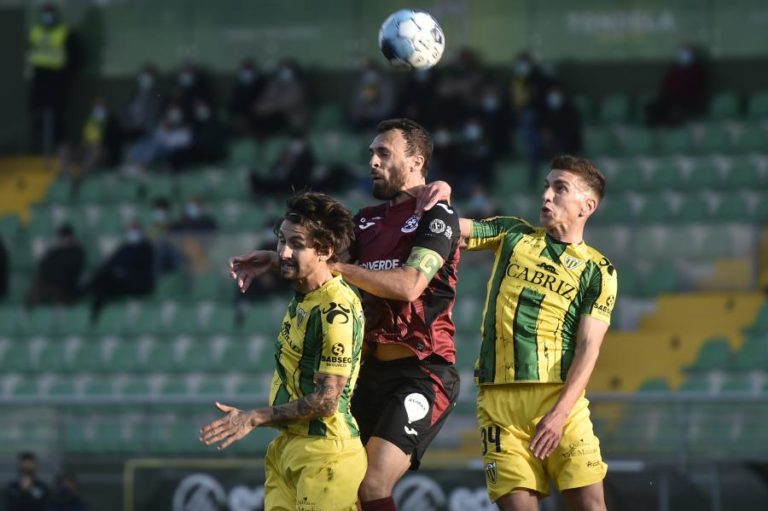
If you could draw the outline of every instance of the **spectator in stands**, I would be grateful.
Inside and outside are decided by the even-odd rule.
[[[80,495],[79,486],[73,474],[67,473],[61,473],[56,476],[55,486],[52,493],[51,503],[47,511],[86,511],[88,508]]]
[[[581,154],[583,141],[582,134],[582,122],[579,113],[562,86],[554,84],[547,93],[539,124],[542,156],[546,158],[550,158],[563,154]]]
[[[128,140],[132,141],[151,134],[154,130],[160,118],[163,104],[163,97],[156,68],[153,64],[149,63],[143,66],[136,79],[135,87],[124,111],[122,121],[124,133]]]
[[[217,221],[206,210],[202,200],[198,197],[193,197],[186,203],[181,217],[170,225],[170,231],[173,233],[178,233],[209,232],[217,229]]]
[[[59,10],[54,3],[44,3],[40,9],[37,22],[31,27],[29,34],[28,66],[31,73],[28,108],[30,147],[39,152],[51,153],[56,145],[63,140],[68,92],[72,76],[78,65],[78,54],[76,37],[67,23],[62,21]]]
[[[202,100],[209,105],[214,105],[214,98],[208,77],[195,65],[190,62],[185,62],[177,74],[174,86],[171,91],[172,99],[178,102],[184,111],[184,113],[188,118],[192,118],[194,104],[196,100]]]
[[[155,282],[154,263],[154,250],[141,225],[135,222],[130,222],[127,227],[124,241],[101,266],[86,285],[84,291],[94,297],[91,306],[91,322],[96,322],[102,308],[108,301],[123,297],[149,295],[154,289]]]
[[[538,168],[540,161],[540,142],[538,126],[539,118],[544,106],[546,94],[549,84],[549,80],[531,54],[527,51],[519,53],[514,64],[513,75],[509,88],[509,97],[513,126],[518,136],[516,136],[523,145],[522,152],[528,163],[529,169],[529,184],[532,188],[538,184]]]
[[[0,302],[6,297],[8,290],[9,265],[8,262],[8,253],[2,237],[0,237]]]
[[[115,166],[120,162],[122,149],[122,132],[117,119],[113,114],[107,102],[101,97],[96,97],[82,127],[81,137],[78,144],[66,146],[61,150],[60,169],[60,175],[74,177],[76,187],[82,178],[101,166]]]
[[[302,135],[296,135],[280,154],[277,161],[273,163],[267,177],[263,176],[256,172],[252,172],[250,176],[251,192],[258,197],[265,194],[280,193],[287,194],[307,188],[314,184],[313,174],[315,165],[315,157],[306,137]]]
[[[490,218],[501,214],[493,199],[489,195],[486,187],[481,184],[477,184],[472,187],[466,206],[467,216],[475,218]]]
[[[420,69],[409,73],[405,84],[399,96],[397,103],[398,112],[402,112],[403,116],[414,120],[425,126],[430,127],[436,125],[436,104],[434,100],[437,78],[433,69]]]
[[[71,305],[76,300],[81,277],[85,266],[86,256],[83,248],[70,225],[64,224],[58,230],[56,239],[47,250],[38,264],[37,273],[27,296],[26,305],[31,308],[40,305],[56,304]]]
[[[226,135],[223,126],[219,121],[211,106],[202,99],[197,99],[194,104],[192,124],[192,142],[190,150],[190,160],[194,163],[210,163],[219,161],[224,158],[225,152]]]
[[[350,118],[353,129],[372,129],[383,119],[390,117],[394,103],[394,86],[390,77],[382,71],[380,67],[373,61],[369,60],[365,68],[358,79],[352,98],[350,109]]]
[[[476,110],[478,99],[477,91],[481,89],[484,77],[476,57],[467,47],[459,50],[454,61],[448,64],[437,80],[435,95],[431,100],[437,103],[437,118],[452,128],[460,127],[464,120]]]
[[[679,48],[676,61],[668,68],[661,84],[658,96],[646,107],[646,123],[652,127],[677,125],[702,112],[704,108],[706,99],[706,81],[705,70],[694,48],[688,44],[684,44]]]
[[[464,199],[475,184],[491,185],[493,174],[495,156],[493,150],[492,141],[487,129],[477,117],[469,117],[463,125],[459,139],[460,169],[459,175],[455,176],[459,185],[456,194]]]
[[[441,179],[451,183],[457,183],[463,170],[460,153],[461,149],[457,137],[451,132],[445,124],[438,124],[433,132],[433,162],[430,171],[434,170],[437,176]]]
[[[158,276],[163,273],[176,271],[185,265],[186,259],[182,251],[176,247],[169,237],[171,222],[171,209],[170,204],[166,198],[161,197],[155,199],[152,204],[152,219],[150,224],[147,229],[148,235],[153,244],[155,262],[154,266],[156,275]]]
[[[251,57],[241,61],[235,84],[233,88],[229,103],[230,130],[232,134],[238,137],[248,136],[253,133],[254,113],[257,102],[265,86],[265,79]]]
[[[479,104],[476,108],[474,115],[478,117],[487,130],[491,144],[493,153],[497,158],[506,155],[510,152],[510,129],[509,106],[499,86],[494,81],[487,81],[482,88]]]
[[[176,171],[189,161],[191,151],[193,135],[192,126],[185,116],[184,111],[180,104],[172,103],[165,112],[161,123],[153,133],[138,140],[129,148],[126,163],[126,170],[128,174],[133,175],[141,174],[149,167],[164,163],[171,163]]]
[[[273,76],[268,80],[263,93],[256,103],[254,111],[254,126],[258,136],[288,131],[295,132],[305,128],[309,115],[308,101],[306,87],[296,64],[290,61],[283,61],[278,67]]]
[[[37,477],[37,458],[35,454],[30,452],[23,452],[18,455],[18,475],[17,479],[9,483],[6,489],[6,511],[48,511],[48,506],[50,495],[49,489],[47,485]]]

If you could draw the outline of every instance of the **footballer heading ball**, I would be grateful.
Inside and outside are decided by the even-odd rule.
[[[379,32],[379,46],[383,54],[394,67],[404,69],[425,69],[434,66],[440,59],[443,53],[445,45],[445,39],[442,29],[435,19],[427,12],[407,9],[402,9],[389,16],[382,25]]]

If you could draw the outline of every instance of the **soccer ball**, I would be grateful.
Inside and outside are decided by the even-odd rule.
[[[405,69],[425,69],[434,66],[441,58],[445,45],[445,39],[441,27],[431,15],[425,12],[407,9],[402,9],[389,16],[382,25],[379,32],[379,46],[383,54],[394,67]]]

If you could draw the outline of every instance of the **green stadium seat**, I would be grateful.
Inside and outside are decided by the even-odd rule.
[[[653,134],[650,130],[643,128],[637,128],[635,129],[627,130],[622,137],[622,145],[626,153],[633,155],[645,155],[655,153],[655,142]]]
[[[668,201],[664,196],[655,194],[646,194],[639,208],[635,213],[635,218],[640,222],[648,224],[658,224],[667,222],[674,216]]]
[[[764,152],[768,146],[768,137],[765,128],[759,124],[754,124],[750,125],[747,125],[743,131],[734,141],[734,152],[738,154],[757,152]]]
[[[0,370],[3,374],[12,373],[19,373],[28,372],[33,369],[33,364],[32,355],[30,351],[30,346],[25,341],[17,340],[8,345],[6,349],[2,354],[0,361]]]
[[[748,335],[745,342],[740,349],[736,352],[732,361],[731,369],[735,371],[745,373],[749,371],[763,371],[768,365],[768,332],[761,334],[756,334]]]
[[[581,117],[583,122],[588,123],[593,121],[595,117],[594,111],[595,109],[595,105],[593,100],[591,97],[583,95],[577,95],[573,97],[573,103],[575,107],[578,111]]]
[[[617,160],[617,167],[613,174],[613,180],[608,183],[612,190],[623,191],[637,191],[645,186],[644,173],[639,163],[635,158],[625,159]]]
[[[179,181],[179,193],[183,199],[188,199],[194,197],[209,198],[215,194],[212,191],[215,187],[209,178],[208,174],[204,171],[197,171],[193,172],[188,172],[184,174],[183,179]]]
[[[34,398],[40,396],[39,381],[33,378],[24,378],[18,381],[17,381],[12,390],[12,396],[17,399],[28,398]]]
[[[108,378],[93,378],[86,383],[84,387],[84,395],[89,398],[108,398],[116,395],[114,385],[112,380]]]
[[[4,242],[8,244],[11,240],[15,240],[22,232],[22,227],[19,218],[16,214],[3,214],[0,218],[0,238],[2,238]]]
[[[332,103],[326,103],[318,107],[312,119],[312,131],[342,130],[344,126],[344,118],[342,110],[339,105]]]
[[[717,210],[713,218],[718,221],[739,223],[751,220],[752,216],[745,198],[736,193],[730,193],[721,195]]]
[[[756,93],[751,96],[748,102],[747,109],[747,113],[748,117],[755,120],[768,118],[768,91],[765,91]]]
[[[698,152],[706,154],[717,153],[727,153],[731,151],[733,147],[733,137],[726,124],[721,122],[713,122],[707,124],[704,128],[703,133],[696,148]]]
[[[219,273],[213,272],[195,276],[192,284],[192,301],[217,301],[224,298],[222,292],[224,284],[230,281]]]
[[[722,92],[715,95],[712,99],[709,110],[709,115],[711,119],[723,120],[728,119],[734,119],[740,115],[740,99],[737,93],[731,92]]]
[[[183,370],[179,362],[177,355],[177,347],[175,342],[159,342],[154,344],[151,348],[151,350],[147,356],[147,364],[152,372],[156,372],[169,373]],[[163,393],[168,393],[164,388]]]
[[[263,162],[266,168],[270,168],[275,162],[277,162],[282,152],[287,149],[291,142],[290,138],[281,136],[277,136],[268,139],[264,142],[263,155]]]
[[[76,368],[68,348],[67,343],[61,342],[46,342],[42,345],[38,355],[37,362],[35,366],[37,371],[45,373],[67,373],[72,371]]]
[[[126,316],[126,312],[124,304],[118,302],[105,307],[100,313],[97,322],[94,326],[93,333],[98,336],[113,335],[119,335],[123,333],[128,322]]]
[[[239,139],[231,141],[228,148],[227,165],[231,167],[239,167],[252,168],[263,165],[263,159],[260,148],[255,141],[248,139]]]
[[[207,324],[202,331],[212,334],[227,335],[233,335],[236,331],[236,326],[235,321],[236,315],[235,306],[228,304],[215,308]]]
[[[629,96],[621,94],[614,94],[604,97],[600,104],[599,113],[600,120],[604,123],[623,123],[628,121],[630,117],[630,101]]]
[[[242,332],[248,334],[265,334],[269,336],[274,335],[278,332],[282,316],[275,316],[275,307],[269,302],[254,302],[245,313]]]
[[[723,337],[715,337],[707,340],[702,344],[695,362],[687,369],[691,371],[700,371],[725,370],[731,365],[733,356],[728,339]]]
[[[510,161],[503,161],[496,164],[495,175],[495,192],[506,197],[507,194],[518,192],[528,189],[528,170],[524,164]]]
[[[73,379],[63,376],[59,376],[52,382],[48,389],[48,395],[51,397],[72,397],[80,395]]]
[[[768,302],[764,302],[759,309],[756,317],[754,322],[750,325],[749,329],[754,332],[764,333],[768,333]]]
[[[727,172],[725,185],[729,188],[734,189],[756,189],[763,184],[758,167],[752,159],[748,158],[733,158]]]
[[[686,376],[685,380],[678,390],[679,392],[688,393],[706,394],[710,393],[710,389],[711,387],[709,378],[707,374],[699,373],[694,373]]]
[[[226,177],[224,177],[215,190],[212,197],[219,200],[247,199],[250,192],[250,185],[247,181],[246,176],[231,168]]]
[[[652,166],[652,170],[646,182],[646,189],[652,190],[665,191],[673,190],[681,188],[683,184],[682,172],[679,165],[674,159],[668,158],[656,159]]]
[[[56,329],[55,315],[53,307],[41,306],[28,311],[24,315],[20,325],[22,334],[29,336],[50,336],[54,334]]]
[[[689,129],[685,127],[661,130],[657,133],[657,137],[660,150],[666,154],[682,154],[689,153],[692,148],[693,142],[691,133]]]
[[[678,284],[677,274],[674,267],[666,263],[661,263],[654,268],[649,272],[643,276],[641,288],[642,293],[647,296],[654,296],[659,294],[672,292],[677,290]]]
[[[0,336],[13,336],[19,331],[21,322],[23,318],[23,310],[22,308],[10,305],[2,305],[0,308]]]
[[[53,181],[48,189],[45,199],[47,203],[60,204],[64,204],[70,202],[72,195],[71,193],[72,189],[72,182],[67,179],[60,178]]]
[[[129,338],[119,339],[111,354],[111,356],[105,360],[105,367],[109,373],[124,373],[145,372],[149,368],[142,362],[141,351],[141,345],[137,343],[135,339]]]
[[[637,390],[637,392],[642,393],[649,393],[668,392],[671,390],[669,384],[667,380],[662,378],[653,378],[644,381]]]
[[[695,162],[688,175],[685,188],[689,190],[703,191],[706,190],[716,190],[720,188],[721,184],[721,174],[719,169],[712,160],[707,158]]]
[[[148,397],[152,395],[151,386],[149,382],[146,378],[136,378],[126,382],[121,391],[122,395],[129,397]]]
[[[709,205],[705,197],[697,194],[687,194],[682,201],[675,217],[676,221],[685,223],[700,222],[707,222],[712,216]]]
[[[611,130],[593,127],[586,130],[584,137],[584,149],[587,155],[594,156],[603,156],[613,154],[616,150],[616,144]]]
[[[768,194],[763,193],[760,201],[759,199],[754,215],[758,222],[764,223],[768,223]]]
[[[191,286],[189,275],[182,271],[178,271],[165,275],[156,281],[155,298],[159,300],[178,300],[188,296]]]

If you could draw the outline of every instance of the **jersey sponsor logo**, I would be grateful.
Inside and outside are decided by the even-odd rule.
[[[613,275],[615,271],[615,268],[607,258],[603,257],[599,264],[602,267],[606,267],[606,270],[609,275]]]
[[[331,350],[332,354],[336,356],[340,356],[344,354],[345,349],[343,344],[341,343],[336,343],[332,346]]]
[[[573,299],[576,289],[574,286],[560,279],[537,270],[533,270],[519,265],[515,263],[510,263],[507,269],[506,275],[511,278],[520,279],[530,283],[544,287],[568,299]]]
[[[358,228],[361,230],[365,230],[371,227],[376,224],[375,220],[378,220],[382,218],[380,217],[374,217],[370,219],[366,219],[364,216],[359,219],[359,223]]]
[[[491,484],[495,484],[497,481],[497,466],[495,461],[485,465],[485,473],[487,481]]]
[[[401,232],[405,233],[409,233],[413,232],[418,228],[419,222],[419,216],[415,215],[411,215],[406,221],[402,228],[401,227]]]
[[[573,257],[569,255],[565,255],[563,259],[563,265],[569,270],[573,270],[579,267],[584,262],[581,260]]]
[[[407,427],[409,426],[404,426],[404,430],[406,434],[414,436],[418,436],[418,432],[414,429]]]
[[[334,356],[321,355],[320,360],[324,363],[328,365],[341,367],[346,366],[352,364],[352,357]]]
[[[611,294],[606,300],[605,304],[601,304],[597,303],[592,307],[606,314],[610,314],[612,312],[615,300],[615,296]]]
[[[554,265],[542,262],[537,265],[537,267],[539,267],[547,271],[556,275],[558,274],[557,270]]]
[[[388,270],[400,267],[400,261],[397,259],[390,259],[386,260],[380,260],[365,262],[360,264],[361,267],[371,270],[380,271],[384,270]]]
[[[337,316],[342,318],[341,324],[349,323],[349,315],[352,311],[350,309],[334,302],[330,302],[328,308],[321,312],[326,315],[327,323],[333,324]]]
[[[417,393],[411,393],[404,398],[404,405],[408,419],[410,424],[419,420],[425,417],[429,411],[429,403],[427,399],[423,394]]]
[[[445,222],[440,219],[435,219],[430,222],[429,227],[430,231],[436,234],[442,233],[446,230],[446,226]]]

